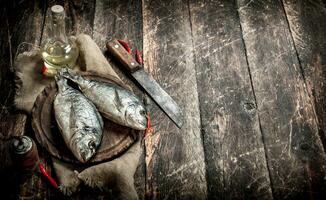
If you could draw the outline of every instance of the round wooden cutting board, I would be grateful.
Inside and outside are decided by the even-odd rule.
[[[76,163],[80,163],[73,155],[66,145],[57,126],[57,124],[54,115],[53,106],[53,102],[57,92],[57,87],[55,83],[53,83],[46,87],[36,100],[32,112],[32,126],[35,132],[36,139],[52,156],[68,162]],[[100,146],[95,155],[88,163],[100,162],[107,160],[116,156],[123,152],[133,144],[137,138],[139,132],[130,128],[119,125],[107,119],[103,118],[104,124],[103,137]],[[84,77],[94,80],[105,82],[115,83],[116,84],[127,89],[121,82],[114,77],[110,76],[104,77],[92,72],[83,73]]]

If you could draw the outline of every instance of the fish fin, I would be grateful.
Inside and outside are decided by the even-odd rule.
[[[57,74],[57,75],[54,76],[56,82],[58,82],[59,81],[61,77]]]
[[[56,75],[55,78],[56,83],[58,87],[59,91],[63,91],[67,89],[68,87],[67,79],[63,77]]]
[[[79,76],[76,72],[72,70],[67,68],[65,68],[61,69],[58,73],[58,76],[61,77],[71,80],[73,82],[78,83],[79,81]]]
[[[120,99],[120,97],[117,90],[115,89],[114,88],[115,93],[115,97],[114,98],[115,104],[118,110],[121,111],[122,106],[123,107],[122,103]]]
[[[58,71],[56,76],[60,77],[61,78],[66,78],[70,79],[71,77],[70,73],[69,72],[66,68],[62,68],[62,69]]]

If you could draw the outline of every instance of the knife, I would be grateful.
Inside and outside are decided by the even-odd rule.
[[[183,124],[183,116],[182,111],[175,101],[163,90],[160,86],[148,73],[144,71],[144,69],[127,51],[117,40],[113,40],[107,43],[107,48],[110,53],[127,69],[136,80],[143,88],[152,98],[165,113],[177,126],[177,127],[181,128]]]

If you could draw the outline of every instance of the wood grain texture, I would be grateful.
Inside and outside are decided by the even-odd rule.
[[[25,1],[21,2],[17,0],[13,1],[4,1],[0,2],[1,6],[1,11],[0,18],[2,22],[0,47],[1,45],[0,68],[0,84],[1,88],[7,88],[0,91],[0,116],[4,116],[9,113],[13,106],[13,99],[15,91],[14,88],[14,79],[13,66],[16,53],[21,43],[26,42],[31,43],[23,50],[30,50],[35,45],[39,45],[42,29],[42,20],[44,4],[34,1]]]
[[[326,26],[326,3],[320,0],[314,1],[303,1],[283,0],[283,4],[290,27],[291,32],[297,52],[298,52],[299,59],[303,72],[307,86],[308,91],[312,98],[318,118],[319,126],[319,133],[323,143],[324,149],[326,146],[326,109],[324,105],[326,104],[326,94],[325,96],[326,87],[325,83],[326,79],[326,42],[325,38]]]
[[[142,20],[141,5],[141,1],[135,0],[128,0],[124,1],[112,0],[111,1],[97,0],[96,5],[93,33],[93,37],[95,41],[100,47],[101,49],[105,49],[107,42],[115,38],[119,39],[124,40],[129,43],[133,51],[136,48],[142,49]]]
[[[250,1],[238,0],[238,10],[240,18],[251,76],[258,107],[260,122],[270,174],[273,194],[274,198],[307,199],[321,194],[322,188],[312,186],[322,186],[324,183],[325,171],[324,167],[325,163],[325,156],[321,141],[318,135],[318,130],[315,113],[303,80],[300,67],[282,5],[279,1],[259,1],[261,0]]]
[[[47,12],[45,21],[44,34],[43,34],[45,39],[46,38],[49,32],[50,24],[50,10],[52,6],[57,4],[63,6],[65,10],[66,16],[66,31],[68,35],[77,35],[81,33],[86,33],[84,34],[92,35],[93,31],[93,25],[95,13],[94,14],[95,8],[95,4],[96,0],[69,0],[71,1],[63,0],[48,0],[47,3]]]
[[[16,136],[20,136],[24,134],[25,134],[26,124],[27,120],[27,116],[24,114],[9,114],[11,115],[2,116],[2,119],[0,123],[0,159],[1,163],[0,168],[0,175],[5,178],[0,182],[0,187],[1,189],[6,188],[10,189],[11,186],[12,188],[15,183],[9,182],[9,188],[6,182],[6,178],[10,177],[11,178],[16,176],[13,169],[14,164],[11,158],[10,151],[10,141],[11,137]]]
[[[21,49],[17,49],[19,48],[21,43],[25,42],[30,44],[28,48],[24,48],[21,50],[30,50],[36,46],[40,45],[42,32],[43,32],[43,26],[45,7],[45,2],[35,0],[31,1],[23,1],[15,0],[13,1],[7,1],[7,6],[6,8],[8,13],[7,18],[8,16],[8,21],[11,44],[12,56],[9,56],[13,59],[15,57],[16,51]]]
[[[242,37],[236,3],[231,1],[190,1],[190,10],[192,21],[193,38],[196,62],[197,78],[203,136],[203,143],[205,151],[207,180],[208,186],[208,199],[272,199],[272,193],[270,185],[269,175],[266,163],[264,147],[259,126],[259,122],[257,114],[256,104],[251,84]]]
[[[4,117],[2,117],[2,121],[0,123],[0,154],[0,162],[1,160],[0,173],[6,174],[6,172],[11,169],[13,165],[12,160],[10,154],[10,145],[9,147],[10,140],[12,136],[19,136],[23,135],[25,131],[26,125],[27,116],[24,114],[17,114],[13,115],[8,115]]]
[[[158,82],[176,101],[183,109],[185,122],[182,129],[178,129],[165,115],[161,110],[155,107],[151,110],[154,133],[146,139],[146,169],[147,175],[146,190],[148,199],[205,199],[207,194],[205,171],[205,164],[200,127],[199,104],[197,90],[195,67],[193,56],[193,51],[188,6],[186,1],[151,1],[143,0],[143,23],[144,45],[144,66]]]
[[[8,76],[13,77],[12,72],[13,58],[13,54],[11,50],[11,34],[9,28],[8,16],[7,9],[2,5],[0,11],[0,18],[2,22],[3,20],[3,28],[1,28],[0,33],[1,40],[0,41],[0,51],[1,49],[0,56],[0,84],[1,88],[10,88],[7,90],[0,90],[0,120],[3,121],[2,117],[7,115],[9,114],[9,110],[12,105],[11,104],[13,97],[13,86],[14,84],[12,80],[7,79]]]
[[[106,43],[114,38],[123,40],[129,43],[129,45],[132,49],[132,56],[134,55],[134,51],[137,47],[142,52],[142,41],[143,41],[141,0],[124,0],[126,1],[112,0],[108,1],[102,0],[97,0],[95,6],[95,13],[93,31],[93,39],[103,51],[106,49]],[[138,97],[142,98],[143,93],[135,83],[128,72],[124,70],[120,63],[115,60],[107,51],[107,57],[112,67],[124,83],[132,87],[132,89]],[[142,154],[139,163],[139,165],[135,174],[135,184],[138,195],[140,199],[145,199],[145,179],[146,175],[145,168],[145,159],[144,154]]]
[[[143,41],[141,0],[133,0],[121,1],[115,0],[109,1],[99,0],[96,2],[96,6],[94,22],[93,37],[94,41],[98,44],[101,49],[106,50],[106,43],[114,39],[119,39],[124,41],[128,43],[132,50],[131,56],[134,56],[135,50],[137,47],[141,52],[143,47],[142,42]],[[132,79],[132,77],[128,71],[124,70],[124,68],[120,66],[119,67],[120,63],[115,61],[112,55],[107,56],[110,63],[113,68],[124,82],[132,87],[133,91],[139,96],[143,94],[139,88]],[[108,52],[105,53],[109,54]]]
[[[9,145],[8,140],[12,135],[25,134],[26,116],[23,114],[13,115],[13,99],[15,91],[14,88],[14,79],[13,66],[16,52],[26,50],[30,50],[40,44],[43,22],[44,10],[45,6],[43,2],[33,1],[21,1],[15,0],[13,1],[1,1],[1,16],[0,18],[3,23],[0,33],[1,35],[0,47],[1,45],[0,60],[0,73],[1,79],[0,87],[3,88],[0,93],[0,97],[1,111],[0,115],[1,123],[1,129],[5,135],[5,141],[1,140],[0,144],[1,148],[1,152],[6,154],[6,156],[0,158],[3,167],[7,166],[7,169],[1,168],[1,175],[2,178],[0,187],[3,194],[1,198],[8,199],[15,199],[25,196],[25,191],[33,191],[33,193],[29,193],[29,197],[36,197],[35,192],[40,199],[45,199],[45,184],[35,179],[25,179],[27,173],[18,173],[13,167],[10,162],[10,156],[8,146]],[[25,187],[21,187],[20,183],[26,183]],[[24,42],[29,43],[24,45],[19,45]]]

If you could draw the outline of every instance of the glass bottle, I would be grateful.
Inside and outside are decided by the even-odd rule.
[[[64,8],[59,5],[55,5],[51,7],[51,28],[49,36],[50,36],[43,45],[41,50],[42,52],[42,56],[44,63],[42,70],[42,74],[49,76],[54,76],[60,68],[66,67],[73,68],[76,62],[79,52],[78,48],[76,45],[75,41],[68,38],[65,31],[65,15]]]

